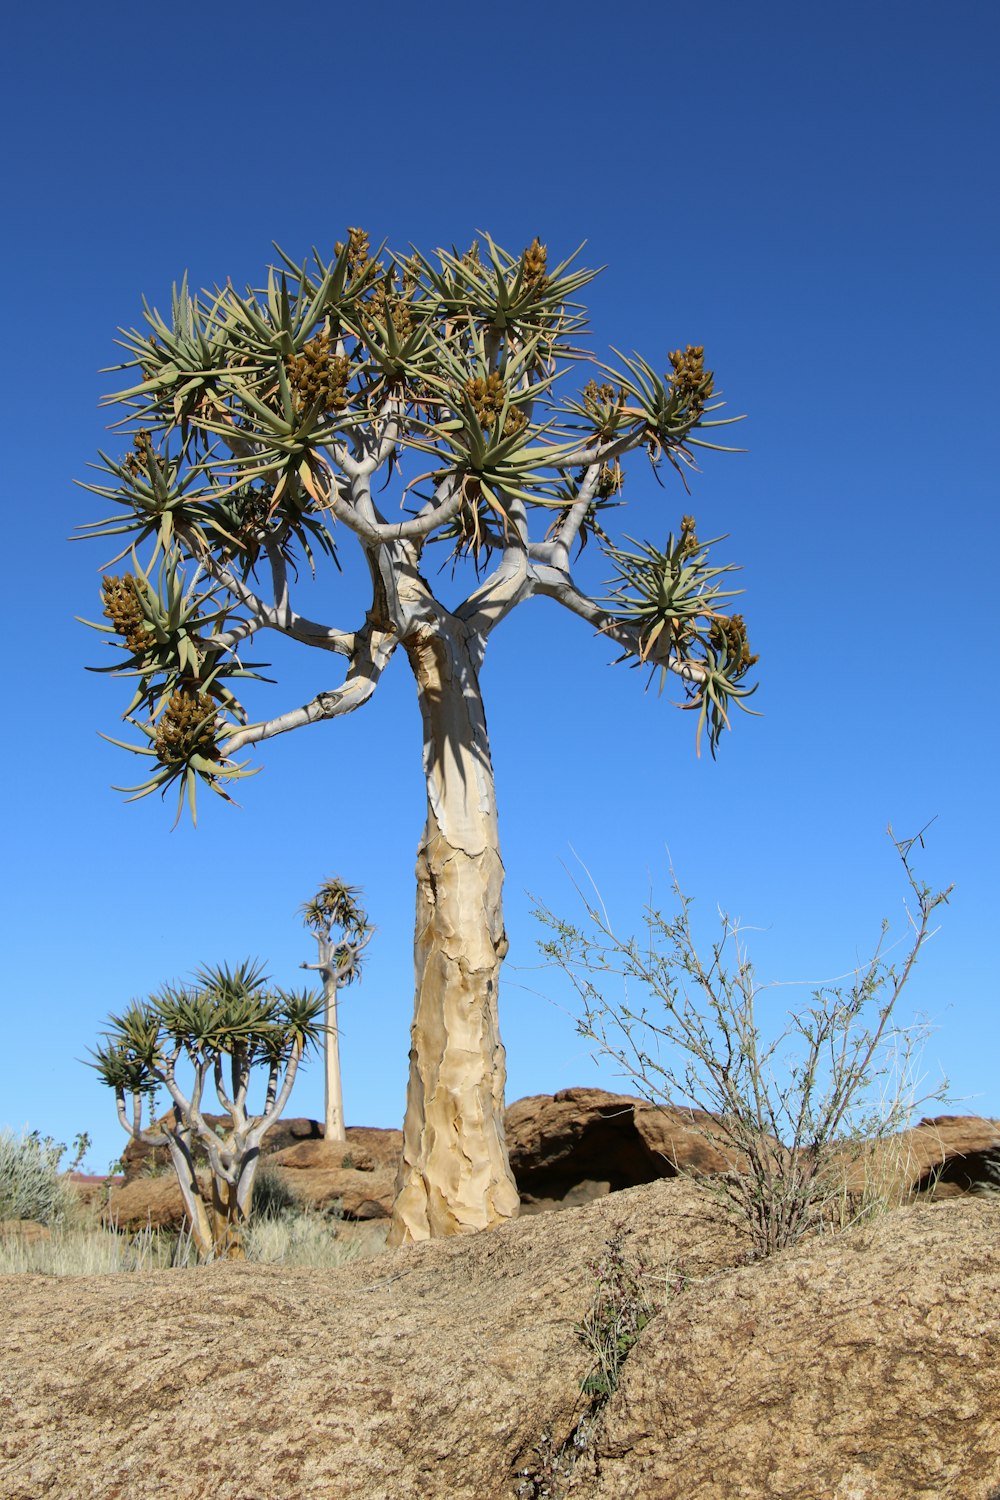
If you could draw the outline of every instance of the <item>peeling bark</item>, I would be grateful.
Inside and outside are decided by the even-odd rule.
[[[416,991],[402,1159],[389,1239],[392,1245],[492,1227],[516,1215],[519,1201],[504,1142],[505,1053],[499,1035],[498,988],[500,966],[508,948],[502,917],[503,866],[500,857],[494,781],[475,654],[465,626],[440,609],[431,623],[425,619],[404,642],[416,679],[424,729],[427,823],[418,853],[415,946]]]

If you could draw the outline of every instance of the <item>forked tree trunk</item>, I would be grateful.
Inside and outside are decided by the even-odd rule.
[[[418,854],[415,947],[416,990],[402,1160],[389,1238],[392,1245],[492,1227],[516,1215],[519,1202],[504,1140],[505,1053],[499,1036],[498,987],[500,964],[507,950],[501,902],[503,871],[499,850],[494,781],[476,663],[458,620],[439,616],[435,626],[422,626],[404,642],[416,678],[424,729],[424,761],[427,789],[427,824]]]
[[[216,1258],[245,1259],[245,1251],[243,1243],[243,1232],[246,1226],[246,1217],[238,1200],[236,1186],[220,1180],[213,1173],[212,1180],[212,1215],[213,1253]]]

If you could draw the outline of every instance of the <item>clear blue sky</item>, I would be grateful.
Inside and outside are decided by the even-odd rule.
[[[996,654],[998,246],[996,77],[1000,15],[993,1],[699,6],[539,4],[344,6],[67,4],[17,7],[5,27],[5,358],[2,371],[5,486],[4,982],[1,1123],[95,1137],[90,1163],[99,1170],[125,1145],[108,1096],[81,1063],[107,1012],[204,962],[260,955],[284,984],[313,953],[296,907],[332,872],[362,885],[378,931],[364,983],[345,1000],[343,1053],[348,1124],[399,1124],[403,1112],[410,1012],[414,856],[424,814],[414,687],[400,659],[361,714],[268,743],[237,811],[207,804],[196,832],[153,799],[127,807],[109,784],[133,779],[137,764],[96,737],[115,730],[125,686],[83,671],[102,659],[100,641],[72,618],[98,615],[100,547],[65,540],[100,504],[72,485],[106,441],[101,411],[116,328],[139,320],[141,294],[162,305],[185,268],[195,284],[259,279],[275,240],[297,256],[359,224],[396,246],[466,245],[479,227],[516,251],[537,233],[557,255],[586,240],[585,260],[608,268],[590,290],[595,347],[637,348],[659,367],[677,344],[703,343],[749,452],[709,456],[692,498],[634,480],[625,530],[661,541],[688,508],[743,566],[744,610],[760,663],[759,720],[740,717],[717,762],[694,759],[693,721],[650,692],[583,625],[540,601],[516,613],[495,635],[483,677],[498,780],[511,949],[501,1004],[511,1098],[575,1084],[617,1085],[610,1067],[593,1065],[536,960],[528,891],[572,914],[571,847],[587,862],[621,926],[637,925],[649,888],[665,897],[668,854],[705,914],[718,903],[755,925],[761,976],[817,980],[841,973],[870,948],[884,914],[899,927],[904,887],[883,828],[909,833],[936,815],[922,872],[957,889],[905,1003],[938,1023],[924,1065],[950,1074],[957,1110],[1000,1114],[997,958]],[[328,662],[285,658],[260,713],[281,711],[325,685]],[[292,1113],[321,1111],[320,1069],[314,1065],[293,1094]]]

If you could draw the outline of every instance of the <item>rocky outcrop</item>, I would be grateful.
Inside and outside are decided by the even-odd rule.
[[[980,1117],[945,1115],[921,1120],[918,1126],[901,1134],[899,1156],[907,1185],[915,1192],[933,1192],[937,1198],[968,1192],[1000,1190],[1000,1121]]]
[[[522,1212],[580,1202],[581,1196],[593,1197],[686,1172],[699,1174],[725,1170],[726,1160],[712,1142],[712,1117],[702,1112],[654,1105],[637,1098],[590,1088],[569,1088],[552,1095],[531,1096],[513,1103],[507,1111],[506,1128],[511,1163],[521,1196]]]
[[[0,1277],[0,1496],[28,1500],[146,1500],[159,1492],[199,1500],[512,1500],[517,1470],[529,1463],[543,1432],[569,1433],[587,1407],[580,1389],[591,1359],[574,1331],[593,1301],[595,1262],[620,1218],[628,1222],[630,1247],[661,1279],[677,1261],[699,1276],[720,1269],[740,1254],[738,1236],[711,1216],[689,1182],[661,1182],[565,1213],[541,1215],[485,1233],[406,1247],[329,1272],[224,1263],[193,1270],[88,1278]]]
[[[13,1500],[144,1500],[158,1492],[199,1500],[499,1500],[545,1495],[545,1464],[576,1432],[589,1434],[564,1493],[571,1500],[909,1500],[986,1500],[1000,1485],[1000,1196],[918,1203],[844,1235],[822,1235],[763,1264],[742,1264],[746,1246],[693,1181],[675,1178],[623,1191],[570,1212],[538,1215],[486,1233],[408,1247],[328,1272],[221,1263],[199,1269],[84,1278],[0,1277],[0,1496]],[[576,1331],[595,1300],[595,1264],[620,1225],[629,1259],[642,1263],[654,1313],[628,1357],[618,1392],[588,1429],[581,1385],[592,1362]]]
[[[346,1143],[325,1143],[321,1126],[311,1120],[289,1120],[290,1130],[278,1138],[287,1144],[272,1152],[262,1153],[269,1166],[279,1169],[292,1195],[303,1204],[340,1212],[347,1219],[366,1220],[387,1217],[391,1211],[401,1142],[401,1131],[348,1126]],[[146,1159],[143,1171],[111,1187],[104,1212],[107,1220],[122,1230],[136,1230],[147,1226],[178,1231],[184,1223],[184,1205],[172,1166],[163,1167],[151,1153]]]
[[[133,1232],[149,1226],[155,1229],[180,1230],[185,1223],[185,1211],[180,1189],[175,1175],[171,1169],[153,1176],[141,1176],[112,1187],[102,1208],[102,1219],[114,1229]]]
[[[595,1448],[577,1464],[573,1500],[814,1500],[821,1496],[836,1500],[987,1500],[1000,1494],[1000,1240],[1000,1199],[966,1199],[898,1210],[866,1230],[816,1238],[771,1260],[688,1286],[643,1332],[609,1406]]]
[[[35,1220],[17,1219],[0,1220],[0,1239],[6,1238],[25,1244],[50,1238],[51,1232],[48,1226]]]
[[[643,1100],[597,1089],[574,1088],[518,1100],[507,1109],[506,1128],[511,1165],[521,1195],[521,1215],[575,1206],[620,1190],[683,1173],[696,1175],[724,1171],[727,1159],[713,1142],[713,1116],[698,1111],[653,1105]],[[265,1140],[265,1155],[300,1201],[360,1220],[383,1218],[391,1213],[402,1141],[400,1130],[348,1127],[346,1143],[326,1145],[320,1124],[304,1118],[281,1121]],[[941,1197],[1000,1187],[1000,1122],[971,1116],[939,1116],[886,1141],[873,1150],[846,1156],[844,1165],[849,1193],[880,1192],[897,1203],[916,1193]],[[126,1163],[130,1176],[112,1189],[107,1213],[122,1228],[158,1227],[179,1228],[183,1220],[182,1200],[163,1151],[143,1148]]]
[[[270,1166],[281,1169],[290,1190],[300,1202],[317,1207],[336,1205],[345,1218],[364,1220],[388,1217],[391,1212],[402,1145],[402,1131],[349,1126],[347,1143],[330,1142],[320,1139],[304,1140],[275,1153],[269,1158]]]

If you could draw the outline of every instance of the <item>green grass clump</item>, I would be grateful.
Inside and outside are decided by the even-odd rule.
[[[48,1137],[42,1139],[37,1131],[19,1136],[7,1128],[0,1131],[0,1220],[32,1220],[49,1226],[61,1223],[72,1217],[77,1201],[74,1191],[60,1172],[60,1163],[67,1148]]]

